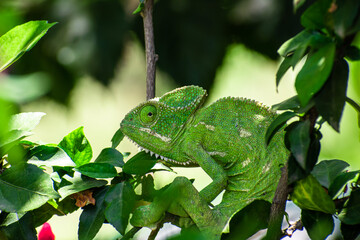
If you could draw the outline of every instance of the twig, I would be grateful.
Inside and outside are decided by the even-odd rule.
[[[270,217],[269,221],[269,225],[266,237],[267,240],[280,239],[281,235],[282,235],[281,226],[285,210],[285,207],[288,194],[288,165],[286,164],[282,169],[281,177],[280,178],[271,207]]]
[[[158,57],[155,53],[154,35],[153,26],[153,22],[152,17],[154,0],[146,0],[144,6],[143,12],[142,13],[144,29],[145,44],[146,58],[146,68],[147,74],[146,74],[147,96],[147,100],[155,97],[155,88],[156,66],[156,62]]]
[[[133,236],[142,228],[140,227],[134,227],[124,235],[123,236],[123,237],[119,239],[121,240],[127,240],[133,238]]]
[[[287,237],[291,237],[297,229],[298,230],[303,230],[303,225],[301,220],[300,219],[295,222],[291,224],[290,225],[289,227],[283,230],[283,234],[282,234],[281,238]]]

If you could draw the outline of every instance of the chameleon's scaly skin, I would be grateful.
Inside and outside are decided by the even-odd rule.
[[[222,231],[228,220],[232,215],[253,201],[261,199],[271,201],[281,174],[280,169],[287,159],[288,153],[283,143],[283,132],[277,133],[268,146],[265,145],[265,133],[268,126],[276,116],[270,109],[252,100],[229,97],[220,99],[207,107],[201,107],[206,97],[206,91],[199,87],[193,86],[176,89],[158,98],[150,100],[138,106],[129,113],[121,123],[121,129],[123,133],[145,150],[156,154],[166,161],[175,166],[199,166],[214,180],[199,193],[186,178],[179,177],[164,191],[163,195],[155,199],[151,205],[137,209],[131,221],[132,225],[148,226],[159,220],[165,211],[169,211],[179,215],[183,214],[188,215],[203,232],[211,239],[219,239]],[[221,204],[211,209],[208,204],[223,191],[225,190]]]

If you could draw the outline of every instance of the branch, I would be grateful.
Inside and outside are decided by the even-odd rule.
[[[143,12],[142,13],[144,29],[145,44],[146,58],[146,83],[147,87],[146,91],[147,95],[147,100],[155,97],[155,86],[156,66],[156,62],[158,57],[155,53],[154,35],[153,28],[153,22],[152,17],[154,0],[146,0],[144,6]]]
[[[285,207],[288,194],[288,167],[287,162],[286,164],[282,169],[281,177],[280,178],[275,194],[271,207],[269,222],[269,225],[266,237],[267,240],[280,239],[281,235],[282,235],[281,226],[285,210]]]
[[[288,228],[284,229],[282,234],[281,238],[288,237],[292,237],[292,236],[296,230],[303,230],[303,225],[301,220],[299,218],[299,220],[291,224],[290,225]]]

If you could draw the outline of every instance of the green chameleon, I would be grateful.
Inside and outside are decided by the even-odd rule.
[[[184,177],[178,177],[149,205],[140,207],[135,210],[130,223],[135,226],[151,226],[162,219],[166,211],[176,215],[190,218],[208,239],[219,239],[224,228],[231,217],[237,212],[255,200],[261,200],[272,201],[281,173],[281,167],[285,162],[288,156],[288,152],[283,143],[283,130],[277,133],[267,147],[265,143],[265,133],[269,125],[277,115],[268,108],[255,101],[246,99],[230,97],[220,99],[207,107],[202,106],[207,95],[205,90],[196,86],[186,86],[172,91],[159,98],[155,98],[141,104],[127,114],[121,124],[122,132],[142,149],[153,154],[174,166],[188,167],[199,166],[211,177],[212,182],[199,192],[192,184],[190,180]],[[221,203],[212,208],[211,202],[225,189]]]

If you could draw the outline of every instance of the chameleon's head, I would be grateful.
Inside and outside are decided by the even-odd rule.
[[[186,124],[192,116],[198,107],[202,105],[206,96],[206,91],[200,87],[194,86],[189,86],[176,89],[166,94],[159,98],[155,98],[141,104],[128,113],[120,124],[121,131],[129,138],[143,148],[151,151],[160,155],[164,155],[164,152],[169,151],[184,128]]]

